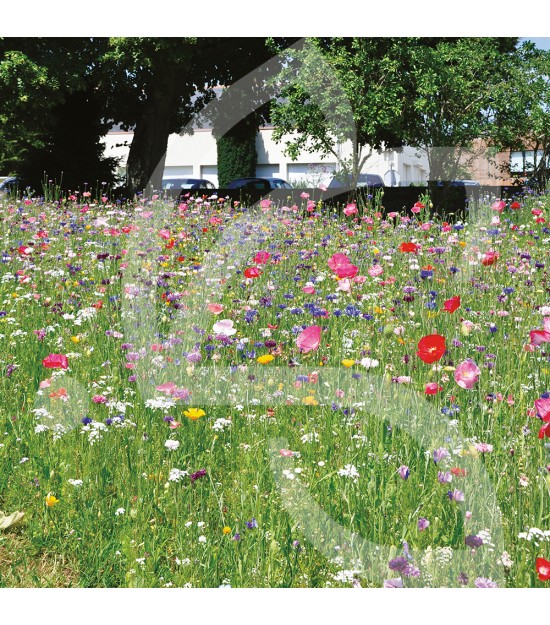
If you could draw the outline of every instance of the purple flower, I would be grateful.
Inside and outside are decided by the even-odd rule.
[[[465,573],[461,572],[458,576],[457,580],[461,585],[465,586],[468,584],[469,580],[469,579]]]
[[[464,493],[461,491],[457,489],[453,490],[455,491],[448,491],[448,496],[451,501],[462,502],[464,501]]]
[[[386,588],[403,588],[403,582],[401,578],[391,578],[393,579],[384,580],[383,587]]]
[[[238,533],[233,536],[232,540],[236,541],[240,541],[241,537]]]
[[[391,570],[402,572],[408,565],[408,562],[405,556],[400,556],[396,558],[391,560],[388,565]]]
[[[417,526],[420,532],[426,529],[430,524],[429,520],[423,517],[418,519]]]
[[[483,540],[479,537],[475,535],[468,535],[465,539],[465,544],[469,547],[473,549],[480,548],[483,544]]]
[[[450,483],[452,480],[452,475],[450,472],[446,472],[438,471],[438,480],[440,484]]]
[[[246,527],[249,529],[257,528],[258,526],[258,524],[255,518],[253,517],[251,521],[246,522]]]
[[[200,478],[205,476],[207,472],[206,469],[202,469],[190,475],[190,479],[192,483]]]
[[[409,468],[405,465],[402,465],[398,470],[400,477],[404,480],[408,479],[410,472]]]
[[[443,447],[440,447],[433,452],[434,463],[436,463],[436,464],[440,461],[446,458],[450,457],[450,455],[447,449]]]
[[[420,570],[416,567],[410,564],[409,564],[402,570],[402,574],[407,577],[419,577],[420,575]]]
[[[474,583],[475,587],[480,588],[498,588],[498,584],[490,579],[489,578],[477,577]]]
[[[201,356],[200,352],[196,351],[194,351],[189,353],[186,357],[187,361],[191,364],[197,363],[201,361],[202,356]]]

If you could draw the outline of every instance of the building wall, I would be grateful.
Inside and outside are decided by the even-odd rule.
[[[260,129],[256,139],[256,147],[258,155],[257,176],[275,176],[303,186],[316,186],[329,183],[337,166],[337,158],[333,155],[325,156],[318,152],[302,151],[294,162],[284,154],[285,142],[290,137],[286,137],[278,144],[273,139],[273,127],[268,126]],[[207,179],[217,185],[217,167],[216,142],[212,135],[211,129],[195,129],[194,135],[184,135],[172,134],[169,138],[165,165],[164,176],[186,176]],[[419,184],[428,181],[428,168],[426,159],[418,155],[414,149],[406,147],[402,152],[389,151],[379,154],[374,151],[363,167],[363,172],[380,174],[391,187],[391,171],[395,172],[394,177],[396,185],[407,186],[411,183]],[[125,166],[133,133],[116,130],[110,132],[104,137],[105,155],[120,158],[120,168]],[[351,143],[337,145],[338,153],[344,158],[351,156]]]

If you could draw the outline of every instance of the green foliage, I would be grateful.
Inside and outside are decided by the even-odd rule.
[[[0,169],[20,175],[24,185],[29,185],[40,193],[44,175],[65,183],[74,189],[83,184],[85,175],[91,184],[97,181],[112,182],[115,163],[112,159],[104,159],[99,139],[108,129],[105,119],[104,101],[97,88],[97,60],[104,50],[107,40],[99,38],[21,38],[0,40]]]
[[[217,143],[218,184],[220,188],[226,187],[230,181],[236,178],[255,176],[257,159],[256,142],[257,126],[253,118],[249,117],[241,121],[222,137],[218,138]]]

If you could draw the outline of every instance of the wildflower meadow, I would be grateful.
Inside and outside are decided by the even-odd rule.
[[[428,196],[399,212],[385,211],[381,192],[368,204],[336,208],[303,195],[301,204],[277,205],[268,198],[251,207],[216,196],[189,195],[174,203],[156,196],[126,203],[84,191],[61,198],[0,198],[0,587],[467,587],[549,587],[550,570],[550,287],[548,283],[550,237],[548,196],[527,195],[505,200],[494,198],[471,207],[464,217],[435,215]]]

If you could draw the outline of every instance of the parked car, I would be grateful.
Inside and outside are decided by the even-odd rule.
[[[266,177],[246,177],[232,180],[227,187],[229,189],[240,189],[260,191],[269,191],[275,189],[292,189],[292,186],[286,181],[280,178]]]
[[[481,186],[479,182],[472,180],[454,180],[450,181],[450,186],[473,187],[479,187]]]
[[[380,188],[384,187],[384,182],[381,176],[374,174],[362,173],[358,175],[357,188],[363,187],[374,188]],[[352,177],[351,175],[347,177],[347,185],[345,179],[340,176],[334,176],[327,189],[348,188],[352,186]]]
[[[162,187],[164,191],[177,192],[177,191],[201,189],[215,189],[214,184],[208,180],[204,179],[188,178],[164,178],[162,181]]]

